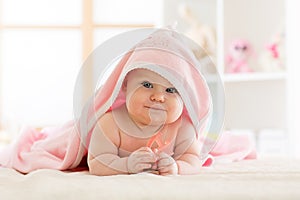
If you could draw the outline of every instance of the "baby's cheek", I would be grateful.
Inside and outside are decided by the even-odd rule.
[[[180,117],[183,111],[183,105],[182,101],[180,101],[176,100],[176,102],[175,100],[170,108],[170,118],[175,121],[176,120]]]
[[[132,97],[126,100],[128,101],[126,102],[128,106],[131,110],[137,110],[141,109],[139,108],[141,104],[141,99],[136,95],[132,95],[134,96],[130,96]]]

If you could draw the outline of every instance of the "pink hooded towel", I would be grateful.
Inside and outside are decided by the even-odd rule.
[[[122,105],[126,102],[121,87],[126,74],[132,70],[141,68],[150,70],[159,74],[168,80],[178,91],[184,103],[184,109],[183,113],[192,123],[198,138],[202,141],[201,154],[204,165],[210,163],[206,161],[210,153],[216,156],[224,156],[228,155],[231,161],[243,159],[247,157],[256,157],[253,153],[253,145],[248,139],[235,137],[234,142],[238,141],[243,144],[242,148],[234,149],[229,145],[231,141],[226,135],[222,137],[218,144],[215,148],[217,152],[212,151],[219,137],[219,133],[211,133],[210,128],[212,117],[213,108],[212,97],[207,83],[203,75],[201,65],[194,56],[188,45],[188,40],[178,33],[173,30],[167,29],[160,29],[155,31],[146,38],[134,46],[130,51],[125,53],[121,60],[116,65],[108,78],[86,104],[79,119],[72,120],[61,127],[55,128],[46,128],[41,131],[29,128],[22,130],[21,136],[5,150],[0,153],[0,166],[12,168],[24,173],[43,168],[66,170],[77,168],[83,160],[85,163],[91,134],[99,118],[106,112]]]

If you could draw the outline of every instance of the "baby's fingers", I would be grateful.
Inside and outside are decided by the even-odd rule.
[[[143,163],[138,163],[135,167],[136,170],[141,172],[146,170],[150,170],[152,166],[151,164]]]
[[[174,164],[175,162],[175,161],[172,157],[167,154],[163,152],[159,154],[158,165],[158,169],[160,169]]]
[[[155,163],[157,160],[157,158],[152,155],[142,155],[138,157],[139,161],[139,162],[150,163]]]
[[[146,152],[136,152],[134,156],[135,158],[140,160],[140,162],[155,162],[157,161],[157,157],[152,153]]]
[[[175,162],[175,160],[171,158],[164,158],[158,161],[158,169],[164,168],[168,166],[173,165]]]
[[[165,175],[178,174],[178,167],[175,160],[170,155],[163,153],[162,152],[159,156],[158,165],[158,170],[160,174],[161,175]]]

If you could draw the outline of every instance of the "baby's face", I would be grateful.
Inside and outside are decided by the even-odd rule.
[[[137,69],[132,71],[128,74],[126,79],[124,88],[126,93],[126,105],[130,116],[137,125],[145,126],[146,125],[161,125],[171,123],[177,120],[181,116],[183,109],[183,102],[180,96],[175,88],[164,78],[156,73],[149,70],[143,69]]]

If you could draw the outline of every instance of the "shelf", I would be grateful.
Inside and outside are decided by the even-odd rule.
[[[289,134],[287,128],[290,122],[287,121],[287,117],[294,107],[290,106],[291,99],[289,94],[292,90],[288,87],[291,83],[291,79],[296,79],[297,75],[291,74],[290,57],[289,47],[286,45],[289,37],[288,33],[298,39],[297,35],[292,33],[299,31],[288,32],[285,26],[291,21],[296,20],[290,16],[291,20],[286,20],[286,10],[285,6],[287,0],[280,0],[276,1],[266,0],[197,0],[164,0],[164,8],[166,12],[164,13],[163,24],[167,25],[177,21],[178,23],[178,31],[190,35],[193,40],[199,43],[209,39],[203,30],[198,26],[194,26],[197,22],[201,25],[206,25],[215,29],[216,43],[216,51],[213,55],[213,63],[207,57],[200,61],[202,67],[201,71],[210,88],[212,94],[215,99],[214,105],[216,110],[225,108],[224,125],[224,129],[239,130],[254,130],[255,132],[268,129],[277,130],[281,130]],[[240,73],[230,74],[226,73],[227,57],[229,54],[230,43],[236,39],[244,39],[250,42],[253,50],[252,55],[246,59],[247,64],[256,72],[248,73]],[[279,49],[277,49],[282,56],[281,62],[284,67],[283,71],[268,71],[266,65],[272,66],[274,63],[261,60],[267,55],[266,44],[273,42],[274,39],[281,41],[278,45]],[[183,3],[188,6],[192,13],[193,24],[191,18],[184,18],[181,13],[177,12],[179,7]],[[297,45],[294,42],[289,45],[295,47],[295,55],[297,55]],[[290,27],[295,28],[296,21]],[[198,36],[202,36],[203,41],[199,40]],[[297,56],[295,56],[295,60],[298,61]],[[267,142],[273,139],[266,139]],[[300,65],[294,65],[294,68]],[[295,138],[299,138],[298,134]]]
[[[240,82],[257,81],[270,81],[285,80],[286,78],[286,73],[284,72],[277,72],[272,73],[268,72],[269,73],[258,72],[256,72],[254,73],[233,74],[224,74],[224,76],[222,78],[225,83],[228,82],[228,83],[235,82]]]

